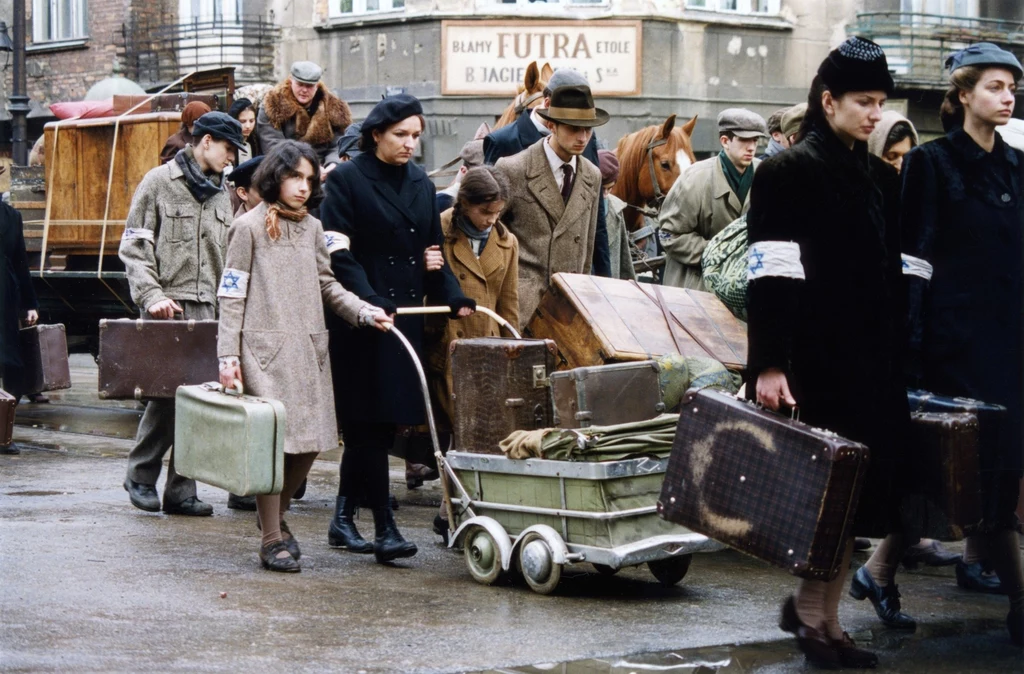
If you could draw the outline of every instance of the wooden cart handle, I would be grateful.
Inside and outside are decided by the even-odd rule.
[[[452,308],[445,306],[437,306],[429,307],[425,306],[423,307],[399,307],[397,310],[397,315],[415,315],[438,314],[451,314]],[[476,311],[484,314],[490,317],[511,333],[516,340],[522,339],[521,335],[514,326],[495,312],[485,307],[477,306]]]

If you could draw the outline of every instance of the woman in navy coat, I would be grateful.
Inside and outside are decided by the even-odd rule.
[[[951,85],[940,112],[947,135],[914,150],[905,157],[902,220],[905,267],[914,270],[909,287],[910,362],[912,382],[939,395],[968,397],[1008,407],[1006,420],[991,443],[984,434],[980,457],[983,471],[984,520],[980,533],[969,537],[958,581],[965,585],[967,569],[988,561],[994,568],[1011,603],[1007,623],[1014,644],[1024,646],[1024,579],[1018,542],[1016,508],[1022,471],[1024,362],[1022,355],[1024,294],[1022,279],[1022,249],[1024,238],[1024,153],[1009,147],[995,130],[1009,121],[1014,107],[1016,86],[1024,71],[1014,55],[988,43],[979,43],[949,57]]]
[[[328,176],[321,213],[335,275],[345,288],[393,315],[398,307],[451,306],[457,317],[469,315],[475,308],[474,301],[465,297],[440,251],[443,238],[433,185],[424,172],[411,161],[424,124],[420,102],[410,95],[397,95],[380,101],[362,124],[359,156],[337,166]],[[388,456],[398,425],[418,425],[426,422],[424,403],[414,365],[395,334],[367,335],[337,324],[331,328],[331,353],[337,410],[344,441],[339,494],[329,534],[329,545],[364,554],[373,551],[379,563],[416,554],[416,546],[400,537],[389,505]],[[372,546],[355,529],[353,515],[356,504],[373,509],[376,537]],[[399,317],[395,324],[423,357],[423,318]]]

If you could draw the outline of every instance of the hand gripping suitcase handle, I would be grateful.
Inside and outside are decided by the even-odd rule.
[[[452,308],[445,306],[440,306],[436,307],[399,307],[396,315],[451,314]],[[493,319],[512,334],[515,339],[522,339],[521,335],[514,326],[495,312],[485,307],[477,306],[476,311],[488,316]]]
[[[232,388],[226,388],[218,382],[210,382],[203,385],[207,390],[219,391],[228,395],[236,396],[240,397],[244,395],[244,388],[241,380],[235,378]]]

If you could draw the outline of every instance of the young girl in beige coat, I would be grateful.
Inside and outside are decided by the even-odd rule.
[[[298,572],[300,549],[282,517],[296,488],[305,478],[318,452],[338,446],[324,304],[351,324],[387,330],[391,322],[382,310],[361,300],[340,285],[331,272],[328,250],[339,244],[336,232],[326,236],[319,220],[308,215],[307,208],[319,202],[321,196],[317,154],[308,144],[285,140],[266,156],[252,180],[265,202],[235,221],[229,232],[225,268],[218,293],[220,308],[218,346],[221,384],[228,388],[241,381],[246,393],[281,400],[286,412],[284,485],[281,494],[257,496],[257,508],[262,535],[259,555],[263,567],[275,571]]]

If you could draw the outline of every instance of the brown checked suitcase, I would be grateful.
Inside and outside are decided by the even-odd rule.
[[[11,443],[13,435],[13,430],[17,400],[10,394],[0,388],[0,445],[7,445]]]
[[[658,507],[663,517],[806,579],[831,580],[837,575],[844,546],[852,534],[852,525],[868,461],[868,447],[755,406],[730,394],[708,389],[688,392],[682,402],[679,423]]]
[[[24,365],[26,378],[24,384],[25,391],[31,393],[72,388],[65,328],[63,324],[53,325],[37,325],[20,330],[21,353]]]
[[[960,540],[974,531],[983,518],[979,463],[979,448],[980,430],[977,416],[972,413],[918,413],[911,415],[911,438],[917,459],[915,466],[922,490],[907,497],[903,503],[904,518],[920,528],[921,537],[949,541]]]
[[[550,376],[555,425],[562,428],[584,428],[593,425],[603,426],[651,419],[665,411],[658,367],[654,361],[642,361],[633,363],[620,363],[591,367],[583,367],[554,373]]]
[[[500,338],[455,339],[450,346],[453,410],[453,446],[457,451],[502,454],[498,444],[513,431],[553,427],[553,417],[549,387],[549,376],[555,365],[555,344],[549,340],[516,340]]]
[[[196,385],[219,380],[219,365],[217,355],[218,322],[214,320],[186,320],[102,319],[99,324],[99,366],[98,381],[99,397],[106,399],[125,399],[174,398],[178,386]]]
[[[181,112],[188,103],[198,101],[207,104],[212,110],[217,111],[220,107],[219,97],[215,95],[191,93],[177,93],[173,94],[163,94],[155,96],[143,95],[113,95],[113,107],[115,115],[120,115],[137,105],[131,114],[141,114],[153,112]]]
[[[642,361],[673,353],[691,356],[711,357],[735,372],[745,370],[747,355],[746,328],[714,294],[704,292],[580,274],[556,273],[526,329],[528,336],[554,340],[558,346],[560,358],[559,370],[627,361]]]

